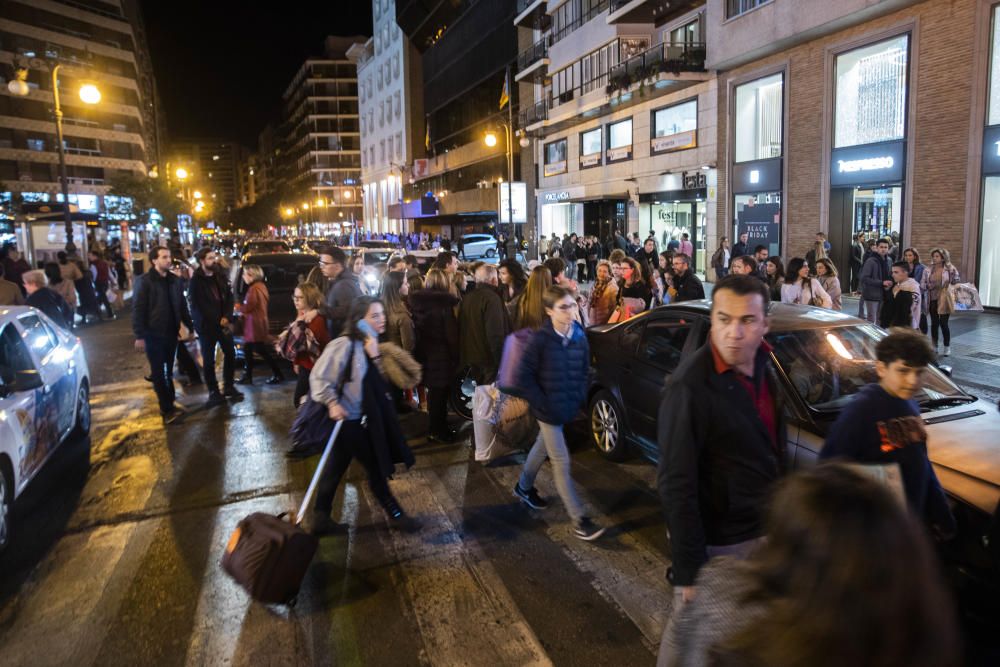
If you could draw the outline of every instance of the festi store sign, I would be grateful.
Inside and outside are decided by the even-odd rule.
[[[831,187],[839,187],[894,183],[902,182],[904,176],[905,158],[905,143],[901,140],[897,141],[833,149],[831,156]]]

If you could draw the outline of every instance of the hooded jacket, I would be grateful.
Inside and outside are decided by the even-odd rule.
[[[912,278],[908,278],[902,282],[894,286],[887,295],[880,311],[880,325],[884,328],[889,328],[894,326],[918,329],[921,310],[921,290],[917,281]]]

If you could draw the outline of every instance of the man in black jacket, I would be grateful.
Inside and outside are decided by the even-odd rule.
[[[496,266],[483,264],[475,271],[475,288],[466,295],[462,302],[459,317],[461,364],[473,366],[473,376],[477,384],[487,384],[495,382],[499,367],[504,341],[511,328],[506,308],[497,290],[498,280]]]
[[[685,253],[675,254],[672,260],[672,267],[674,271],[674,284],[677,294],[674,300],[676,302],[701,299],[705,298],[704,288],[701,282],[690,267],[690,257]]]
[[[165,423],[172,423],[183,413],[175,405],[175,391],[173,383],[173,366],[177,348],[180,325],[184,324],[190,330],[194,329],[179,279],[169,271],[172,261],[170,250],[160,246],[152,246],[149,255],[152,267],[144,276],[134,297],[132,321],[136,349],[145,352],[150,364],[152,381],[157,395],[161,414]]]
[[[709,341],[681,364],[668,380],[659,411],[659,447],[658,488],[670,532],[673,578],[679,596],[686,602],[694,599],[697,570],[710,558],[717,555],[746,556],[762,536],[762,513],[771,489],[784,470],[785,435],[774,372],[766,341],[768,296],[767,287],[751,276],[731,275],[717,282],[713,295]]]
[[[210,392],[205,407],[213,407],[225,403],[225,397],[238,399],[244,396],[234,387],[235,353],[233,340],[229,329],[234,306],[234,299],[230,283],[220,272],[217,266],[218,254],[209,247],[203,247],[195,254],[199,264],[190,282],[189,291],[191,314],[198,337],[203,360],[204,380]],[[224,389],[220,394],[215,368],[215,354],[217,345],[221,347],[224,358],[223,365]]]
[[[322,274],[329,282],[321,312],[327,320],[328,330],[332,338],[338,337],[343,333],[349,312],[354,300],[362,295],[361,287],[356,275],[347,269],[347,260],[346,255],[342,249],[336,246],[327,246],[319,256],[319,264]]]

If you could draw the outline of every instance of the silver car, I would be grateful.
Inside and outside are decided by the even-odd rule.
[[[491,258],[497,255],[497,239],[490,234],[466,234],[461,237],[464,257],[467,259],[475,259],[484,257]]]

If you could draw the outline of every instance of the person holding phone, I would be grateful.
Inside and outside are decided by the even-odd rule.
[[[396,462],[412,467],[414,458],[405,441],[393,403],[387,396],[388,385],[382,374],[378,336],[385,332],[386,322],[384,303],[373,297],[363,296],[354,299],[343,334],[331,342],[316,361],[309,379],[311,399],[327,406],[330,420],[343,420],[343,426],[329,462],[321,477],[317,492],[312,524],[314,534],[324,534],[336,530],[337,525],[330,516],[335,495],[340,481],[353,459],[357,458],[365,467],[372,492],[391,520],[396,521],[403,519],[404,513],[388,487],[387,480],[393,473]]]

